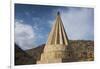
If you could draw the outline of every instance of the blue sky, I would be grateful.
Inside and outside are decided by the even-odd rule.
[[[54,22],[55,22],[55,18],[56,18],[57,11],[60,11],[62,20],[67,34],[69,39],[74,40],[94,40],[94,9],[92,8],[75,7],[71,7],[55,6],[47,6],[39,5],[19,4],[15,4],[15,42],[20,45],[22,49],[28,49],[33,48],[44,43],[46,43],[47,37],[48,39],[48,34],[50,31]]]

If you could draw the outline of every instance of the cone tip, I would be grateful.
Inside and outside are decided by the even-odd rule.
[[[58,10],[57,15],[60,15],[60,12]]]

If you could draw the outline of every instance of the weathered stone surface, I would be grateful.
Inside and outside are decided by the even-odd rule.
[[[94,60],[94,41],[90,41],[90,40],[69,40],[69,46],[66,47],[70,49],[67,49],[67,51],[69,51],[67,52],[68,53],[68,56],[66,55],[66,58],[65,59],[62,59],[62,62],[79,62],[79,61],[93,61]],[[31,56],[36,59],[36,63],[38,63],[41,58],[41,55],[43,53],[43,50],[44,50],[45,44],[41,45],[40,46],[32,49],[30,49],[26,51]],[[59,63],[61,59],[59,59],[59,62],[53,62],[53,63]],[[44,61],[44,63],[47,62],[43,60],[43,61],[40,62],[43,63],[43,61]],[[49,61],[53,61],[53,59]],[[68,58],[69,60],[66,60]],[[56,59],[55,60],[56,61]],[[71,48],[70,47],[71,47]],[[69,53],[68,52],[69,52]],[[73,52],[74,52],[74,53]],[[33,60],[33,59],[32,59]],[[35,62],[35,61],[34,61]],[[52,62],[51,62],[52,63]]]
[[[68,60],[69,62],[70,57],[73,57],[69,54],[71,54],[70,51],[72,49],[68,50],[68,47],[69,43],[68,45],[69,41],[63,25],[62,21],[60,17],[60,13],[58,12],[55,23],[53,26],[48,38],[46,45],[45,45],[43,53],[42,52],[40,60],[36,63],[52,63],[59,62],[63,62],[63,60],[67,60],[66,61]]]

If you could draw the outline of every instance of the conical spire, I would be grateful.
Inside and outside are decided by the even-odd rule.
[[[47,42],[45,46],[42,55],[41,53],[41,57],[40,60],[36,63],[40,64],[38,63],[50,63],[63,62],[65,60],[70,60],[68,58],[70,57],[67,57],[68,53],[68,49],[67,49],[69,45],[68,44],[68,38],[63,25],[62,21],[60,17],[60,12],[58,12],[56,18],[56,20],[52,28],[48,38]]]
[[[46,45],[55,45],[59,44],[64,45],[68,45],[68,38],[63,25],[60,15],[60,12],[58,12],[56,18],[56,20],[53,26],[48,38]]]

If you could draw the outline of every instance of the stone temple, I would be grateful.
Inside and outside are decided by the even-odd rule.
[[[42,44],[39,46],[38,47],[27,50],[22,50],[19,45],[18,46],[15,42],[15,65],[19,65],[32,64],[39,64],[54,63],[70,62],[90,61],[93,61],[94,59],[94,41],[88,40],[69,40],[65,31],[63,23],[60,16],[60,14],[58,11],[55,22],[48,37],[48,39],[46,43],[47,44]]]
[[[63,62],[67,62],[74,61],[72,59],[73,57],[70,45],[69,46],[69,41],[65,30],[64,27],[63,23],[60,16],[60,12],[58,12],[56,18],[55,22],[52,28],[50,33],[49,34],[48,39],[45,46],[42,55],[41,53],[41,57],[39,61],[37,61],[37,64],[40,64],[43,63],[41,64],[46,63],[56,63]]]

